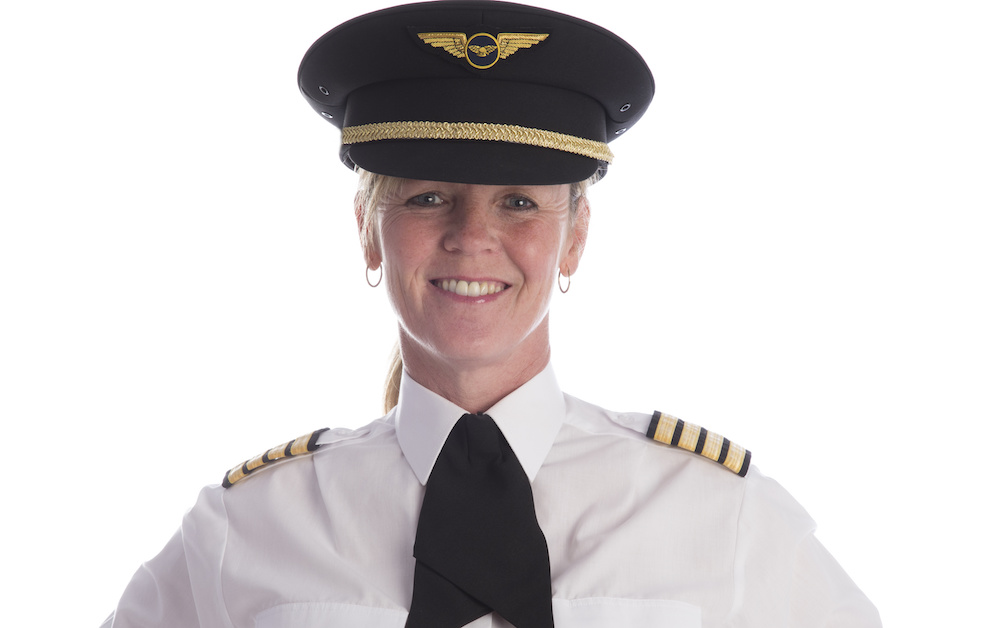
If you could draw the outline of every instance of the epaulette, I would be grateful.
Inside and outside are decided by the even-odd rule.
[[[746,476],[750,466],[751,452],[721,436],[696,425],[655,411],[646,433],[647,437],[658,442],[676,447],[698,454],[722,465],[742,477]]]
[[[229,488],[244,479],[252,473],[272,463],[282,460],[312,452],[319,448],[317,442],[320,435],[329,429],[323,428],[278,446],[233,468],[227,472],[222,482],[223,488]]]

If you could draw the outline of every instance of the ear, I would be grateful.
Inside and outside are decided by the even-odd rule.
[[[567,276],[574,274],[578,267],[586,244],[589,227],[590,211],[588,198],[584,196],[578,200],[576,214],[570,232],[569,248],[560,265],[560,270]]]
[[[362,250],[367,267],[373,270],[379,267],[382,261],[381,253],[378,242],[377,225],[377,217],[373,216],[367,221],[366,209],[359,191],[355,197],[354,208]]]

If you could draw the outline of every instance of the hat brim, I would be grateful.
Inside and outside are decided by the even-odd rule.
[[[605,173],[608,165],[599,160],[539,147],[501,142],[490,142],[463,140],[395,140],[342,146],[341,157],[345,164],[381,174],[410,179],[496,185],[544,185],[580,182]]]

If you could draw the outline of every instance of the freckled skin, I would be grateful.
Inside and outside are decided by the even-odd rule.
[[[576,269],[586,236],[586,220],[571,220],[569,186],[489,186],[407,180],[379,209],[379,254],[369,250],[368,256],[382,262],[389,299],[399,319],[401,351],[408,374],[419,382],[471,411],[481,411],[519,386],[543,368],[549,360],[548,308],[557,272],[572,273]],[[434,282],[445,279],[501,282],[508,287],[496,294],[478,298],[462,297],[439,288]],[[589,211],[584,201],[577,212]]]

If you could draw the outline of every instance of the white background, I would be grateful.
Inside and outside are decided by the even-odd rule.
[[[613,409],[668,412],[727,435],[752,450],[758,467],[784,484],[818,520],[821,539],[880,608],[887,626],[985,625],[999,584],[995,511],[998,428],[1000,136],[1000,21],[992,1],[676,1],[554,2],[545,5],[600,23],[626,38],[645,56],[658,82],[655,102],[635,130],[611,145],[618,157],[608,178],[594,189],[591,239],[570,293],[553,298],[554,361],[565,390]],[[394,327],[382,290],[366,286],[351,209],[355,178],[337,159],[338,132],[306,106],[296,87],[297,62],[314,39],[343,20],[384,5],[362,1],[38,2],[7,3],[0,13],[0,177],[0,410],[4,443],[2,624],[12,626],[98,626],[134,572],[166,542],[202,485],[219,481],[227,468],[277,443],[322,426],[358,426],[375,418]]]

